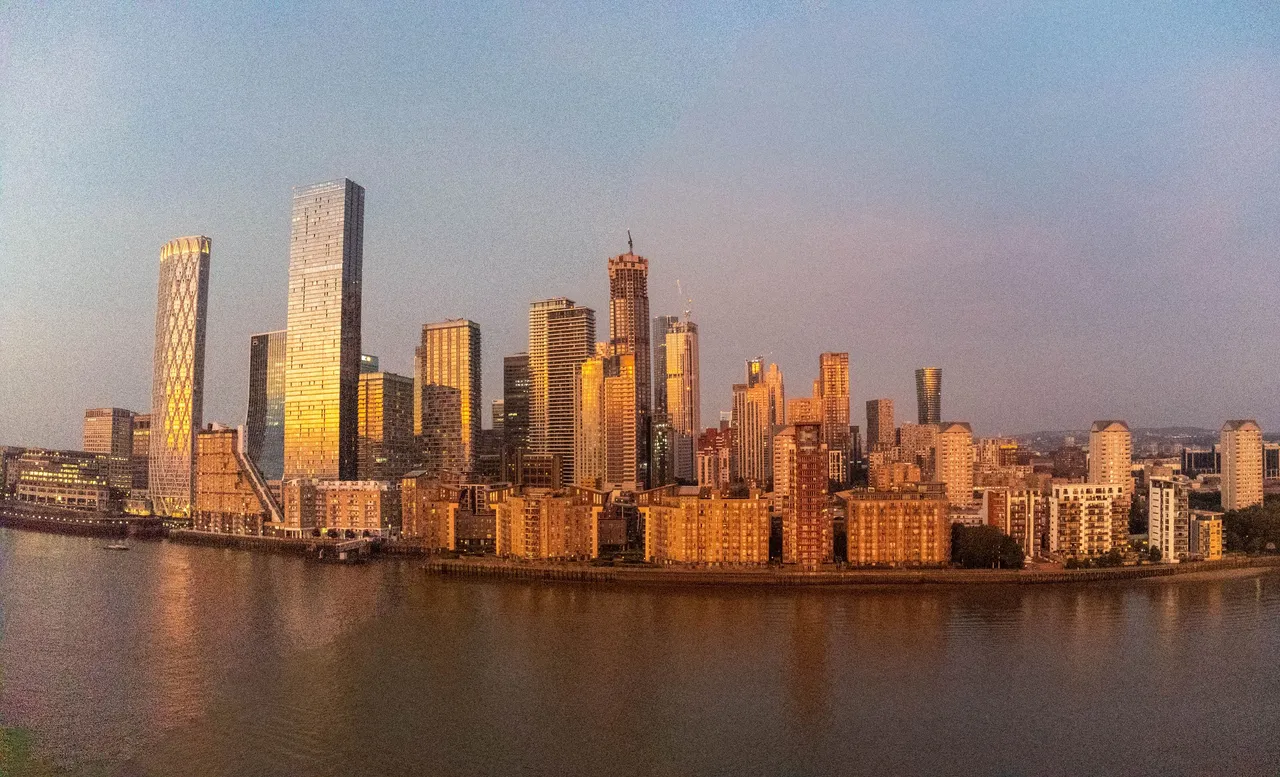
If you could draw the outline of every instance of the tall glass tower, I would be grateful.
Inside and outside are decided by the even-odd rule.
[[[918,368],[915,373],[918,409],[918,424],[940,424],[941,414],[940,410],[941,402],[941,368],[935,367]]]
[[[429,453],[423,463],[429,471],[445,469],[472,472],[475,460],[475,445],[482,427],[481,334],[478,323],[464,319],[457,319],[443,322],[425,324],[422,329],[421,345],[416,349],[415,360],[414,433],[422,438],[448,440],[453,450],[436,450]],[[444,387],[454,391],[443,392],[427,387]]]
[[[286,331],[255,334],[251,338],[246,448],[248,455],[266,480],[278,480],[282,478],[284,462],[284,427]]]
[[[653,354],[651,348],[651,326],[647,293],[648,259],[630,252],[607,259],[610,288],[610,346],[615,355],[630,353],[635,355],[634,368],[636,395],[635,406],[639,427],[636,437],[638,467],[637,478],[638,488],[646,488],[648,484],[650,430],[653,396],[651,361]]]
[[[193,496],[192,462],[194,458],[196,435],[202,424],[205,333],[211,240],[203,235],[173,239],[161,248],[153,368],[151,430],[149,441],[149,492],[155,514],[171,517],[189,517]]]
[[[361,300],[365,188],[347,179],[294,188],[290,253],[285,381],[284,461],[283,478],[352,479],[358,475],[358,400],[361,348]]]

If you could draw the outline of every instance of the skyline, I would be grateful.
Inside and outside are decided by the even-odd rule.
[[[602,315],[608,306],[606,258],[622,252],[628,227],[650,263],[650,316],[681,314],[689,295],[701,338],[703,418],[728,409],[744,360],[761,355],[781,366],[795,390],[816,377],[819,352],[849,351],[854,424],[867,399],[890,398],[901,412],[914,405],[913,370],[936,365],[946,372],[944,420],[968,420],[981,435],[1086,427],[1096,418],[1125,418],[1134,426],[1195,425],[1213,429],[1229,418],[1257,418],[1264,430],[1279,427],[1277,354],[1259,345],[1278,323],[1274,209],[1280,166],[1275,141],[1280,78],[1276,41],[1241,21],[1252,11],[1219,7],[1204,15],[1111,10],[1101,16],[1020,9],[878,13],[870,31],[860,11],[838,8],[685,18],[680,11],[611,12],[588,22],[554,10],[550,21],[492,12],[495,37],[465,55],[457,43],[422,59],[386,51],[439,22],[447,35],[475,19],[417,20],[367,54],[335,53],[345,63],[312,95],[300,80],[236,92],[238,55],[255,77],[309,62],[306,42],[341,24],[369,37],[402,21],[379,11],[357,19],[329,12],[274,54],[247,55],[257,14],[222,16],[205,10],[1,11],[4,130],[0,148],[0,443],[75,448],[86,407],[147,409],[158,248],[180,234],[212,237],[204,420],[245,423],[250,335],[284,328],[291,187],[346,176],[369,188],[363,340],[387,371],[409,376],[420,325],[452,318],[475,319],[484,333],[484,407],[500,396],[502,356],[526,350],[528,302],[564,295]],[[206,26],[210,74],[145,56],[147,35]],[[568,36],[573,63],[540,44],[487,71],[480,62],[491,45],[524,31],[538,44]],[[1029,51],[1007,45],[1060,31],[1074,44]],[[944,27],[967,20],[973,51]],[[262,11],[266,30],[280,32],[287,13]],[[151,33],[130,26],[143,13],[159,14]],[[395,99],[410,95],[435,99],[418,111]],[[937,45],[899,49],[903,37]],[[199,182],[173,193],[174,179]]]

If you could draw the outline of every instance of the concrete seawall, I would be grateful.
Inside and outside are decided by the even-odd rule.
[[[933,569],[927,570],[824,570],[809,572],[773,568],[728,570],[718,569],[615,567],[569,564],[525,563],[488,560],[431,560],[424,567],[428,573],[451,577],[692,586],[696,585],[793,587],[798,586],[846,586],[1008,584],[1028,585],[1123,581],[1250,568],[1280,567],[1280,556],[1226,558],[1221,561],[1084,570],[1038,571]]]

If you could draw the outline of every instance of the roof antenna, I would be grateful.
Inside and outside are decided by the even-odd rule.
[[[629,253],[634,255],[634,249],[633,242],[630,229],[627,229]]]

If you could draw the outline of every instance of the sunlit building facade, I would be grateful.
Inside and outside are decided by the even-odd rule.
[[[697,437],[701,430],[698,331],[696,323],[685,320],[670,324],[665,337],[664,359],[665,371],[664,389],[665,411],[671,428],[671,447],[674,478],[683,483],[696,483],[696,453]]]
[[[414,433],[420,436],[439,435],[456,441],[460,448],[450,456],[458,463],[452,466],[469,473],[474,467],[475,445],[482,427],[481,335],[479,325],[471,320],[458,319],[423,325],[420,347],[415,352],[415,388]],[[427,390],[432,386],[451,388],[457,391],[456,414],[428,406],[429,398],[442,395]],[[450,399],[450,412],[456,404]]]
[[[929,424],[939,424],[941,417],[941,405],[942,375],[941,368],[935,367],[918,368],[915,373],[918,415],[918,423],[922,425]]]
[[[361,373],[359,380],[358,480],[396,480],[412,469],[418,451],[413,431],[414,397],[414,382],[412,378],[385,372]]]
[[[1124,488],[1127,494],[1132,494],[1133,489],[1132,466],[1132,443],[1130,430],[1126,422],[1119,420],[1103,420],[1094,422],[1090,432],[1088,481],[1094,483],[1104,483],[1118,485]]]
[[[211,245],[209,237],[193,236],[171,240],[161,249],[156,324],[148,473],[152,509],[156,514],[171,517],[189,517],[193,497],[193,466],[196,438],[203,421],[203,399],[205,336]]]
[[[697,487],[671,488],[649,493],[640,508],[645,520],[645,556],[648,561],[665,564],[710,565],[763,565],[769,562],[770,499],[757,490],[742,498],[729,498],[713,490],[700,491]]]
[[[266,482],[248,456],[246,443],[242,438],[242,430],[211,425],[197,434],[196,476],[192,526],[194,530],[212,533],[257,536],[278,516]]]
[[[1189,500],[1191,485],[1189,479],[1179,476],[1164,478],[1151,478],[1148,484],[1148,547],[1160,549],[1162,560],[1169,562],[1176,562],[1187,559],[1192,552],[1191,539],[1191,511]]]
[[[968,507],[973,504],[974,460],[974,446],[971,426],[964,422],[949,422],[940,426],[937,438],[936,459],[936,471],[937,481],[945,484],[948,501],[955,507]]]
[[[285,378],[284,478],[349,479],[356,477],[358,466],[358,397],[361,362],[361,313],[365,190],[348,179],[295,188],[292,205]]]
[[[841,492],[838,496],[845,507],[847,538],[847,560],[850,565],[937,566],[949,563],[951,527],[948,502],[940,493],[926,489],[906,488],[895,492],[857,490]]]
[[[866,402],[867,433],[866,440],[867,452],[893,447],[896,443],[896,435],[893,400],[889,399],[873,399]]]
[[[595,353],[595,314],[592,309],[575,305],[571,300],[561,299],[536,303],[531,307],[530,323],[531,445],[533,452],[558,456],[562,467],[561,480],[566,483],[573,483],[576,422],[574,416],[576,381],[580,365]]]
[[[821,438],[821,423],[794,423],[795,454],[791,459],[788,475],[790,493],[782,513],[782,562],[810,568],[834,561],[833,526],[828,507],[827,449]]]
[[[851,450],[850,437],[850,389],[849,356],[847,352],[828,352],[820,355],[819,376],[815,384],[815,399],[820,400],[822,411],[822,440],[828,451],[829,468],[828,476],[833,482],[842,483],[848,480],[847,465]]]
[[[1088,558],[1105,554],[1114,549],[1123,550],[1127,547],[1128,529],[1129,499],[1122,486],[1110,484],[1072,483],[1054,483],[1050,503],[1049,550],[1070,558]]]
[[[284,330],[258,334],[251,336],[246,446],[249,455],[264,478],[271,480],[281,480],[284,468],[284,434],[285,370],[287,346],[287,336]]]
[[[86,410],[83,428],[83,451],[107,457],[109,487],[122,497],[132,489],[133,476],[132,455],[133,420],[136,415],[131,411],[119,408],[97,408]]]
[[[635,397],[633,401],[638,426],[634,441],[636,452],[625,457],[636,462],[635,481],[641,489],[649,483],[650,445],[650,427],[653,404],[653,381],[650,318],[647,291],[648,259],[630,252],[607,259],[610,291],[610,349],[614,355],[631,354],[633,358],[634,391]]]
[[[1224,510],[1237,510],[1263,503],[1264,449],[1261,428],[1253,419],[1228,420],[1221,429],[1219,447],[1221,478],[1221,502]]]

